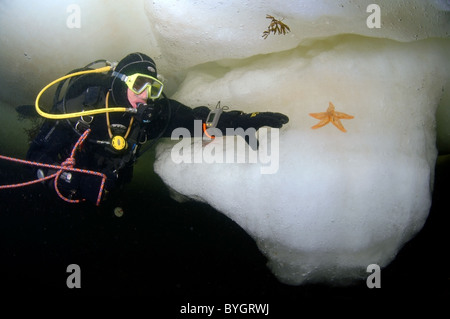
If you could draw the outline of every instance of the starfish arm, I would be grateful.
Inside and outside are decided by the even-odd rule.
[[[330,122],[330,118],[326,117],[328,118],[323,119],[317,124],[311,127],[312,129],[316,129],[322,127],[326,125]]]
[[[346,130],[338,118],[336,118],[332,121],[332,125],[333,123],[337,128],[343,132],[347,132]]]
[[[355,117],[353,116],[345,113],[339,112],[335,112],[335,116],[340,119],[352,119]]]
[[[309,113],[309,115],[315,118],[320,120],[324,119],[328,117],[328,113],[326,112],[322,112],[320,113]]]

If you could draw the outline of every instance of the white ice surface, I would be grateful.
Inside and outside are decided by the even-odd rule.
[[[349,36],[324,40],[309,47],[301,47],[279,54],[262,55],[243,62],[222,61],[191,69],[174,98],[191,105],[210,100],[212,107],[218,99],[235,109],[241,109],[247,112],[271,110],[286,113],[290,118],[289,124],[279,132],[279,168],[276,174],[261,174],[262,163],[215,163],[211,164],[175,163],[172,159],[173,142],[160,146],[155,169],[170,187],[186,196],[207,202],[234,220],[254,238],[262,252],[268,257],[270,268],[281,281],[297,285],[305,281],[330,281],[335,282],[367,276],[366,269],[369,264],[388,265],[401,246],[419,231],[427,217],[431,201],[431,187],[436,156],[434,112],[448,77],[448,68],[445,64],[448,45],[444,51],[438,40],[403,44],[388,40],[378,40]],[[310,129],[318,121],[307,114],[325,111],[331,100],[338,110],[353,115],[354,119],[341,121],[348,132],[344,134],[331,124],[317,130]]]

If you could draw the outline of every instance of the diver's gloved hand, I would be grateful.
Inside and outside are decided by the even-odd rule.
[[[143,124],[147,124],[151,122],[161,111],[161,107],[157,104],[148,104],[138,103],[137,108],[137,112],[134,116],[139,123]]]
[[[252,127],[257,130],[263,126],[267,126],[275,128],[281,128],[285,124],[289,122],[289,118],[285,115],[280,113],[268,112],[256,112],[254,113],[242,114],[239,120],[243,125],[243,127]]]
[[[241,112],[231,111],[224,114],[228,114],[224,116],[225,120],[227,115],[229,116],[229,121],[223,121],[225,126],[229,125],[236,128],[242,128],[246,130],[253,127],[256,131],[263,126],[267,126],[275,128],[281,128],[285,124],[289,122],[289,118],[285,115],[280,113],[268,112],[243,113]],[[259,146],[259,142],[255,136],[251,136],[246,132],[242,132],[242,136],[250,147],[254,150],[257,150]],[[241,135],[239,130],[235,134]],[[220,125],[220,119],[219,122]]]

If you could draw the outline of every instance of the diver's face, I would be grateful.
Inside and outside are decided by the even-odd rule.
[[[146,104],[146,103],[148,99],[148,90],[144,90],[141,94],[136,94],[131,90],[128,87],[127,92],[127,97],[129,101],[133,108],[137,108],[137,104],[140,103]]]

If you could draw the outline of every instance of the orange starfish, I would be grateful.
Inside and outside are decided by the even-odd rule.
[[[326,125],[330,122],[336,126],[337,128],[343,132],[347,132],[340,121],[340,119],[352,119],[355,117],[341,112],[336,112],[335,109],[334,105],[330,102],[329,101],[329,106],[326,112],[316,113],[310,113],[309,115],[317,119],[321,120],[320,122],[312,127],[310,128],[315,129],[322,127]]]

